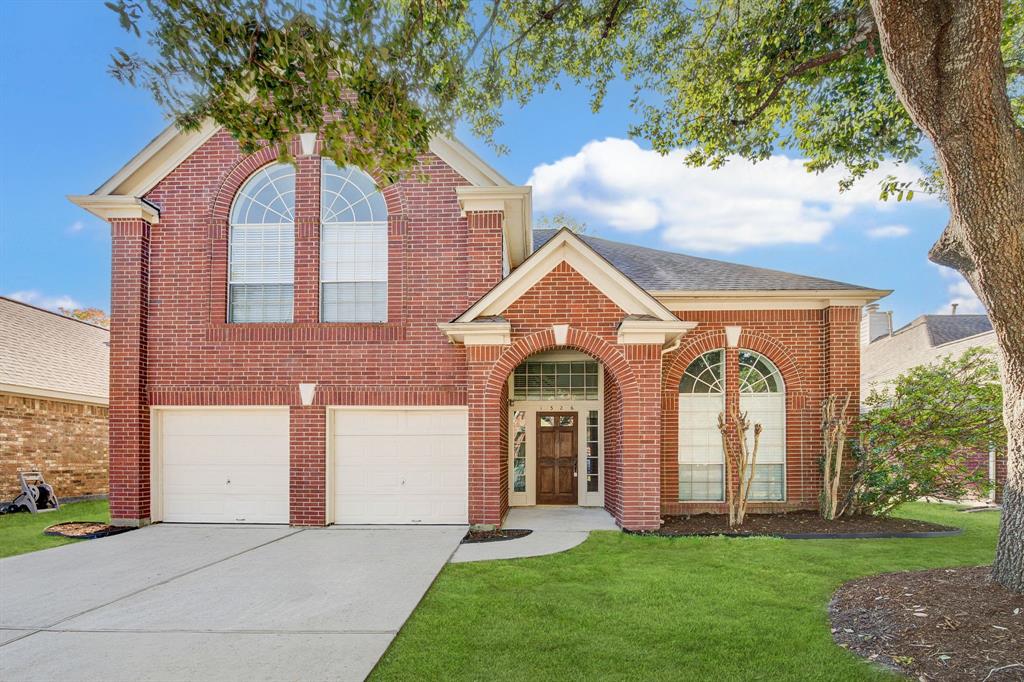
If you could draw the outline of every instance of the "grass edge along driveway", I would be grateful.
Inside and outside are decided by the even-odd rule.
[[[528,559],[447,565],[370,678],[375,681],[420,679],[511,680],[882,680],[896,677],[859,659],[833,644],[826,607],[839,584],[861,576],[885,572],[988,563],[993,559],[998,523],[997,512],[961,513],[949,506],[914,503],[901,509],[899,515],[965,528],[961,536],[929,539],[854,540],[786,540],[767,538],[676,538],[640,537],[614,532],[595,532],[584,544],[565,553]]]
[[[93,521],[109,523],[109,512],[107,500],[93,500],[63,504],[59,510],[34,514],[27,513],[7,514],[0,516],[0,558],[26,553],[79,541],[75,539],[56,536],[47,536],[42,533],[46,527],[59,523],[70,521]]]

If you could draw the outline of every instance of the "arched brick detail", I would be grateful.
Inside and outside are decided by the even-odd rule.
[[[610,382],[606,384],[606,406],[609,399],[609,383],[614,386],[613,409],[605,411],[605,505],[622,527],[639,530],[657,528],[660,522],[660,499],[658,495],[660,456],[657,440],[651,436],[661,422],[659,391],[661,358],[659,345],[619,346],[588,331],[570,326],[564,343],[558,345],[551,327],[517,338],[509,347],[485,346],[468,348],[470,428],[470,521],[475,524],[495,525],[500,523],[508,507],[506,470],[507,440],[500,431],[506,424],[502,414],[508,407],[502,396],[508,377],[522,361],[539,352],[559,348],[578,350],[600,361]],[[615,436],[614,448],[607,447],[610,434]]]
[[[694,359],[706,352],[726,347],[726,338],[723,330],[717,329],[702,333],[684,340],[663,373],[663,389],[667,391],[674,390],[678,385],[686,369]]]
[[[801,402],[805,398],[806,386],[801,369],[789,349],[783,344],[772,337],[758,331],[742,329],[739,340],[739,348],[756,352],[765,356],[774,363],[783,377],[787,398],[787,410],[793,405],[793,401],[799,398]],[[804,407],[802,403],[797,409]]]
[[[537,353],[560,348],[567,348],[585,353],[598,360],[611,372],[625,399],[636,399],[637,381],[629,364],[618,348],[597,336],[588,332],[570,327],[567,336],[565,344],[557,344],[552,329],[546,329],[521,338],[505,349],[494,363],[484,388],[489,394],[497,397],[513,370],[527,358]]]
[[[320,296],[319,272],[320,232],[320,151],[323,139],[318,139],[313,155],[303,155],[297,138],[289,145],[296,167],[295,256],[294,323],[319,324]],[[277,148],[266,146],[256,152],[240,158],[224,176],[214,195],[209,214],[210,307],[209,318],[211,326],[225,325],[228,307],[227,285],[230,212],[235,196],[248,180],[261,169],[278,161]],[[405,239],[406,223],[404,194],[399,183],[385,185],[383,176],[378,172],[370,173],[380,190],[388,211],[388,324],[402,325],[405,313],[403,305],[405,288]],[[364,325],[354,324],[357,329],[376,331]]]
[[[678,450],[679,406],[678,387],[684,372],[691,362],[703,353],[727,347],[724,329],[714,329],[695,336],[682,344],[665,370],[662,383],[661,476],[662,506],[670,508],[678,506]],[[786,404],[787,471],[797,471],[796,464],[802,454],[802,438],[806,430],[807,385],[802,371],[789,348],[771,336],[759,331],[742,328],[737,349],[730,349],[725,358],[730,367],[734,366],[738,349],[754,351],[765,356],[780,370],[785,386]],[[731,409],[736,409],[738,396],[734,392],[738,390],[735,379],[727,370],[727,398]],[[797,483],[796,476],[787,475],[787,499],[791,499]],[[711,507],[715,505],[705,503],[701,507]]]

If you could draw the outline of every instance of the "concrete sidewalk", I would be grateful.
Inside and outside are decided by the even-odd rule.
[[[363,680],[369,673],[460,542],[466,527],[438,526],[300,529],[270,526],[196,526],[161,524],[113,537],[78,543],[0,560],[0,679],[135,680],[205,679],[234,680]]]
[[[572,548],[584,542],[593,530],[619,530],[613,518],[603,508],[571,507],[516,507],[509,511],[501,527],[511,529],[532,529],[532,534],[518,539],[460,545],[451,560],[454,563],[530,557],[558,553]]]

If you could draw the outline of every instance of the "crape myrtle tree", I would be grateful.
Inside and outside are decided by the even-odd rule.
[[[609,83],[620,78],[636,87],[631,103],[638,122],[628,132],[663,153],[685,147],[689,164],[719,167],[733,157],[762,161],[779,148],[801,154],[811,172],[837,166],[847,170],[846,187],[886,161],[915,162],[927,169],[924,190],[939,191],[948,202],[950,218],[928,257],[963,274],[988,309],[1000,346],[1010,467],[993,576],[1010,589],[1024,591],[1024,131],[1024,0],[478,0],[326,0],[317,3],[244,0],[114,0],[109,3],[124,27],[148,44],[144,50],[115,51],[111,71],[123,81],[148,89],[183,129],[195,129],[208,117],[230,130],[245,151],[267,143],[286,153],[286,143],[301,132],[323,131],[326,154],[339,163],[359,164],[393,179],[410,170],[434,133],[449,131],[458,120],[492,144],[506,103],[526,103],[541,90],[572,81],[590,89],[594,110],[601,108]],[[882,194],[902,198],[918,188],[910,172],[883,185]]]

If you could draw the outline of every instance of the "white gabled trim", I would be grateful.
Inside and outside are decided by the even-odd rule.
[[[429,150],[443,160],[473,185],[482,187],[491,186],[508,186],[513,184],[498,171],[492,167],[465,145],[457,139],[442,135],[434,135],[429,144]]]
[[[441,323],[437,325],[452,343],[461,343],[468,346],[477,345],[511,345],[511,326],[509,322],[495,321],[485,322],[463,322]]]
[[[663,321],[680,322],[677,318],[664,306],[620,271],[567,228],[563,228],[534,253],[515,270],[453,322],[459,323],[470,322],[482,317],[499,315],[560,263],[566,262],[621,308],[628,315],[647,315]]]
[[[532,237],[532,186],[489,186],[457,187],[456,191],[462,215],[472,212],[498,211],[503,213],[503,232],[505,236],[505,245],[511,268],[515,268],[529,256],[533,248]]]
[[[131,196],[110,195],[106,196],[90,195],[67,195],[69,200],[103,220],[122,219],[141,219],[151,224],[157,224],[159,220],[159,210],[144,200]]]
[[[743,310],[786,310],[798,309],[811,310],[839,306],[859,307],[878,300],[890,294],[891,290],[850,289],[846,290],[739,290],[733,291],[711,290],[704,291],[660,290],[649,292],[669,309],[675,311]]]
[[[143,196],[194,152],[221,128],[208,119],[201,127],[199,131],[187,133],[182,132],[172,123],[92,194],[99,196],[116,195]]]
[[[637,344],[656,344],[663,345],[674,341],[697,326],[697,322],[682,321],[677,319],[673,321],[624,319],[619,325],[617,335],[617,342],[624,345]]]

